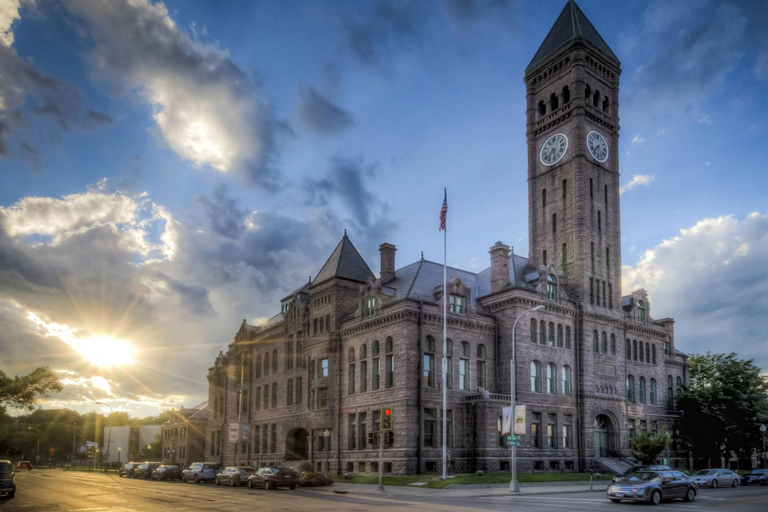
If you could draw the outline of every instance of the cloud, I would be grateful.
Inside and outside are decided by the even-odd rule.
[[[644,138],[639,134],[638,134],[631,140],[632,145],[636,145],[634,144],[640,145],[644,144],[646,142]]]
[[[634,175],[630,181],[630,182],[620,187],[620,194],[627,192],[638,186],[648,186],[656,178],[652,175]]]
[[[260,98],[251,80],[226,52],[213,43],[194,39],[177,26],[162,2],[152,3],[148,0],[117,0],[109,2],[94,2],[87,0],[73,0],[62,4],[68,11],[83,23],[83,31],[93,43],[89,59],[94,76],[109,82],[117,94],[136,94],[153,107],[153,117],[169,147],[181,157],[198,166],[209,166],[223,173],[233,173],[250,184],[271,188],[276,188],[278,173],[275,165],[278,155],[278,138],[289,131],[287,125],[275,118],[270,104]]]
[[[0,45],[3,46],[10,47],[14,42],[14,36],[12,28],[14,22],[20,18],[19,14],[20,0],[5,0],[0,3]]]
[[[309,128],[313,131],[322,134],[340,132],[352,125],[352,116],[347,112],[327,99],[311,86],[304,86],[299,89],[298,96],[299,103],[298,108],[298,115],[300,120]]]
[[[513,3],[511,0],[444,0],[443,4],[451,20],[465,27],[472,27],[481,19],[488,16],[497,16],[506,14]]]
[[[677,347],[686,352],[704,353],[708,351],[721,353],[736,352],[743,358],[754,358],[757,364],[764,369],[768,368],[768,360],[764,348],[768,343],[768,317],[764,314],[768,307],[768,277],[764,268],[768,255],[768,214],[752,213],[741,221],[732,215],[703,219],[689,229],[681,229],[679,235],[664,241],[645,252],[637,264],[621,268],[624,294],[641,287],[649,291],[653,307],[651,313],[657,318],[672,316],[675,320]]]

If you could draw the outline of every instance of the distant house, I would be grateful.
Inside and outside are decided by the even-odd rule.
[[[161,432],[161,425],[146,425],[144,426],[107,426],[103,428],[103,443],[102,452],[109,462],[125,462],[130,460],[134,460],[140,457],[141,449],[154,442],[155,436]]]
[[[182,407],[178,410],[172,409],[171,414],[171,419],[162,426],[162,462],[177,463],[185,467],[193,462],[203,460],[205,444],[205,432],[208,416],[207,401],[193,408],[186,408]]]

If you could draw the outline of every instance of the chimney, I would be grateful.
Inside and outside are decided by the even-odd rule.
[[[379,246],[380,256],[380,280],[383,285],[395,278],[395,258],[396,246],[389,243],[384,243]]]
[[[509,283],[509,263],[510,247],[499,241],[488,251],[491,255],[491,293],[498,292]]]

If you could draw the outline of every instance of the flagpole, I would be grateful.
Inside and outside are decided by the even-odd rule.
[[[448,362],[447,351],[447,298],[448,294],[447,285],[447,221],[446,219],[444,233],[444,276],[443,285],[443,366],[442,378],[443,386],[443,413],[442,436],[442,450],[443,464],[442,479],[447,480],[447,382],[447,366]],[[445,196],[445,201],[447,204],[447,188],[444,188]],[[446,210],[446,218],[447,216],[447,208]]]

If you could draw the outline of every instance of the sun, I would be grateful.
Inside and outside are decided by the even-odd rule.
[[[87,360],[96,366],[104,368],[109,367],[132,366],[135,362],[136,350],[130,342],[125,340],[108,336],[101,336],[97,335],[86,338],[70,340],[69,344]]]

